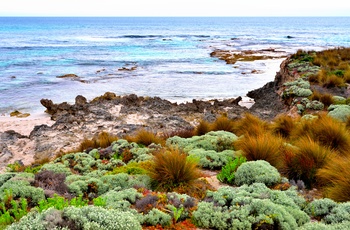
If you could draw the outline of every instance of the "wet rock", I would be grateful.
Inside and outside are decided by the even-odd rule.
[[[10,116],[13,117],[24,118],[30,116],[30,114],[28,113],[22,113],[16,110],[12,112],[11,111]]]
[[[0,152],[0,162],[2,163],[6,163],[13,158],[13,156],[12,152],[11,152],[6,148],[1,151],[3,152]]]
[[[57,76],[57,78],[74,78],[72,79],[77,78],[78,78],[80,77],[74,74],[66,74],[64,75]]]
[[[18,139],[26,138],[28,137],[23,135],[19,133],[18,133],[13,130],[9,130],[2,133],[0,133],[0,139],[4,146],[7,142],[8,145],[12,145],[16,143]],[[1,145],[0,148],[1,150]]]
[[[75,105],[79,106],[84,105],[87,103],[87,99],[84,97],[80,95],[78,95],[75,99]]]

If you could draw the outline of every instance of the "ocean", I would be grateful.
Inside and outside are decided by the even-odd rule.
[[[217,99],[232,98],[240,96],[244,97],[248,91],[258,88],[273,80],[283,59],[279,58],[249,62],[238,62],[234,65],[230,65],[209,55],[216,49],[228,49],[233,51],[272,49],[290,54],[299,49],[318,50],[342,46],[350,47],[350,17],[216,17],[173,17],[136,17],[132,18],[124,17],[109,18],[69,17],[0,17],[0,115],[6,115],[15,110],[22,112],[37,113],[43,112],[45,108],[40,103],[40,99],[46,98],[58,103],[66,101],[72,103],[77,95],[83,95],[89,100],[110,90],[118,95],[135,94],[141,96],[156,96],[176,102],[190,101],[194,99]],[[80,78],[57,78],[67,74],[75,74]],[[258,74],[254,74],[251,70],[258,70]]]

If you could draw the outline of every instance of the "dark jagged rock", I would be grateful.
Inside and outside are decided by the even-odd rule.
[[[67,74],[63,75],[57,76],[57,78],[78,78],[80,77],[74,74]]]

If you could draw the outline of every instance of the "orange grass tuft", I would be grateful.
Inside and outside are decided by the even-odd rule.
[[[330,117],[325,114],[319,114],[319,118],[317,118],[310,120],[301,120],[296,129],[294,130],[292,135],[294,140],[298,139],[298,138],[307,136],[321,145],[327,148],[329,148],[341,154],[346,154],[350,146],[350,135],[344,124]]]
[[[109,147],[113,142],[118,140],[118,137],[110,134],[106,132],[102,132],[98,134],[98,136],[91,139],[89,139],[85,138],[81,143],[77,150],[79,152],[81,152],[87,149],[92,148],[100,148],[98,147],[104,148]]]
[[[335,157],[329,160],[326,166],[317,172],[317,176],[324,186],[323,190],[325,196],[338,202],[345,202],[350,200],[350,157],[349,155],[345,157]]]
[[[167,139],[171,137],[177,136],[183,138],[190,138],[194,136],[195,134],[195,130],[192,128],[188,128],[184,129],[181,129],[169,132],[165,132],[162,134],[162,138],[165,139]]]
[[[222,130],[223,131],[234,132],[234,121],[223,115],[219,117],[213,122],[211,130],[212,129],[214,131],[218,131]]]
[[[234,133],[239,136],[242,135],[258,136],[262,134],[267,132],[269,130],[269,126],[268,123],[251,114],[247,113],[246,113],[244,117],[236,122],[235,121]]]
[[[349,151],[350,145],[350,136],[343,123],[339,122],[332,118],[322,113],[319,118],[313,122],[313,124],[310,128],[310,137],[317,142],[323,146],[344,154]]]
[[[154,133],[146,130],[144,129],[139,129],[134,136],[129,136],[124,138],[130,142],[135,142],[139,144],[141,144],[145,146],[148,146],[153,143],[158,144],[164,144],[165,140],[159,137]]]
[[[289,138],[291,135],[291,134],[296,127],[295,119],[285,114],[281,114],[275,118],[273,124],[271,125],[272,133],[279,135],[284,138],[289,139]]]
[[[204,135],[209,132],[212,131],[211,128],[211,127],[210,123],[204,120],[201,120],[197,126],[196,126],[194,134],[198,136]]]
[[[265,133],[257,136],[253,136],[247,135],[237,141],[235,145],[238,149],[243,151],[243,155],[248,161],[263,160],[267,161],[273,166],[279,169],[283,168],[283,159],[280,157],[283,152],[284,146],[284,142],[282,138],[273,135],[269,133]]]
[[[329,149],[320,145],[316,142],[310,138],[306,136],[298,140],[295,145],[297,147],[292,150],[294,152],[288,160],[285,165],[286,167],[284,171],[290,179],[300,180],[305,181],[306,185],[311,186],[316,183],[316,175],[317,171],[325,165],[335,154]]]
[[[334,87],[340,87],[345,86],[345,82],[344,79],[333,74],[329,75],[322,79],[323,85],[323,87],[331,88]]]
[[[161,190],[170,191],[174,188],[185,185],[188,186],[192,185],[195,180],[199,178],[201,174],[197,167],[197,161],[194,159],[187,156],[187,154],[178,149],[162,149],[162,150],[154,154],[154,159],[148,171],[149,176],[156,182],[157,188]]]

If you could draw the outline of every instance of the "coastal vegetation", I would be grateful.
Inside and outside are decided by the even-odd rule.
[[[198,120],[195,128],[158,133],[145,129],[139,129],[133,135],[115,136],[106,132],[101,132],[93,138],[83,140],[78,149],[58,155],[53,159],[44,159],[27,166],[16,163],[8,165],[6,173],[0,174],[0,229],[194,229],[198,228],[211,229],[347,229],[350,224],[350,104],[344,89],[350,67],[350,49],[340,48],[321,52],[299,51],[290,58],[289,68],[294,78],[283,84],[280,94],[286,105],[296,112],[292,116],[283,113],[271,121],[265,121],[248,112],[241,118],[231,118],[226,114],[218,114],[215,120]],[[220,183],[210,183],[216,176]]]

